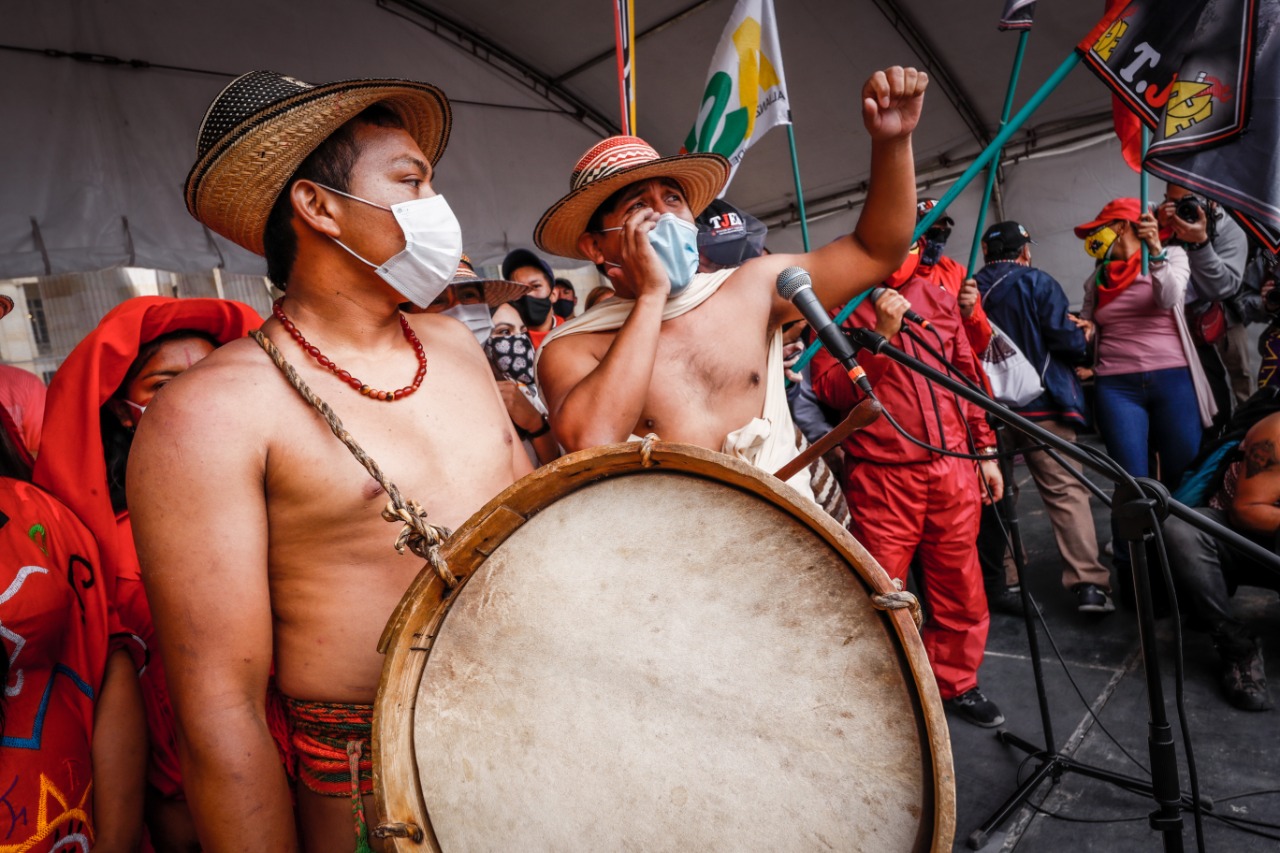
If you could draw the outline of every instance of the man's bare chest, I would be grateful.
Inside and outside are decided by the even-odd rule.
[[[408,401],[389,403],[338,399],[331,403],[351,444],[344,443],[320,415],[303,407],[292,428],[274,438],[266,471],[267,507],[273,534],[303,535],[323,541],[344,530],[357,537],[368,528],[368,520],[377,519],[390,497],[370,468],[380,472],[384,481],[394,484],[406,499],[420,502],[433,523],[454,527],[510,481],[512,452],[505,414],[495,400],[459,389],[415,402],[419,405],[394,408]]]

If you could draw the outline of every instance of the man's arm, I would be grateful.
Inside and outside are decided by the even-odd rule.
[[[1229,512],[1232,523],[1245,532],[1272,537],[1280,527],[1280,464],[1277,446],[1280,441],[1280,418],[1272,415],[1255,425],[1240,446],[1244,456],[1237,482],[1237,490]]]
[[[670,282],[648,238],[659,215],[645,207],[628,216],[622,230],[622,263],[637,294],[632,310],[601,360],[577,342],[551,341],[538,358],[538,382],[548,408],[552,430],[560,444],[569,452],[627,440],[642,414],[651,383],[664,307],[670,290]],[[607,272],[611,280],[622,275],[613,267]]]
[[[267,520],[264,480],[266,449],[261,443],[263,410],[213,389],[244,387],[245,377],[232,377],[225,366],[203,371],[200,365],[172,382],[148,409],[131,450],[128,475],[128,496],[133,528],[175,713],[186,795],[204,850],[212,852],[246,849],[246,828],[251,826],[254,849],[288,851],[298,849],[294,818],[284,771],[266,723],[265,698],[272,656],[272,616],[267,566]]]
[[[123,649],[110,653],[97,703],[94,709],[94,734],[92,744],[93,802],[96,834],[94,850],[103,853],[133,851],[139,849],[142,839],[147,747],[147,733],[142,696],[132,658]]]
[[[870,177],[867,198],[853,233],[806,254],[770,257],[774,274],[787,266],[798,265],[810,272],[815,292],[826,306],[839,305],[883,281],[902,264],[910,245],[915,223],[916,190],[911,135],[918,122],[929,77],[922,71],[897,66],[875,73],[862,90],[864,123],[872,141]],[[792,304],[777,297],[773,310],[773,322],[777,324],[800,316]]]
[[[1084,358],[1087,352],[1087,341],[1084,331],[1069,317],[1069,302],[1061,286],[1052,276],[1041,271],[1036,274],[1033,289],[1037,318],[1046,347],[1050,352],[1069,359],[1073,363],[1078,362]]]

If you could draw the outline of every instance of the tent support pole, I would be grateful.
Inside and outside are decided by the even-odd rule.
[[[917,225],[912,238],[914,244],[945,212],[947,207],[988,163],[992,161],[1005,144],[1081,61],[1081,55],[1073,49],[1072,52],[975,160],[937,204]],[[844,322],[869,294],[869,289],[849,301],[833,321],[838,325]],[[811,360],[821,346],[820,341],[815,341],[805,351],[791,369],[798,372]]]
[[[987,178],[981,204],[978,211],[977,220],[965,278],[971,278],[975,270],[987,213],[1000,165],[999,152],[987,170]],[[1030,33],[1030,29],[1025,29],[1020,32],[1017,47],[1001,115],[1000,125],[1001,129],[1007,124],[1012,111],[1013,101],[1024,58],[1026,46]]]
[[[804,198],[798,163],[797,151],[790,111],[788,111],[787,133],[796,194],[798,211],[804,250],[807,254],[810,250],[810,242]]]

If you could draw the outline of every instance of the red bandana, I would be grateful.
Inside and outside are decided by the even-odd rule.
[[[1096,308],[1101,308],[1113,300],[1136,280],[1141,271],[1142,256],[1140,252],[1134,254],[1127,259],[1104,262],[1100,265],[1095,279],[1096,287]]]

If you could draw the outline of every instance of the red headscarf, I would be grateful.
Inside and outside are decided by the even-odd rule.
[[[127,300],[110,311],[67,357],[50,384],[46,405],[46,430],[33,475],[34,482],[50,491],[77,514],[100,542],[104,574],[113,585],[117,577],[140,578],[137,556],[132,541],[117,541],[117,518],[111,504],[99,417],[101,408],[118,389],[141,349],[155,338],[180,330],[202,331],[222,343],[240,338],[262,325],[262,318],[247,304],[221,299],[177,299],[162,297],[138,297]]]

